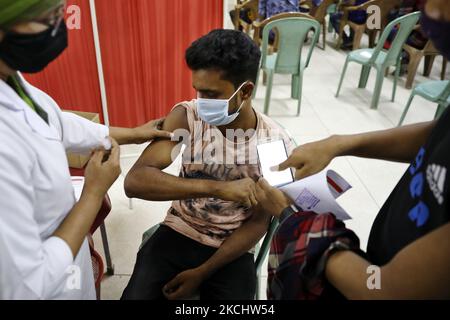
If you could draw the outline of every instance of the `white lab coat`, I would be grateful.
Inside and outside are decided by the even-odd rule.
[[[65,151],[84,153],[100,146],[108,147],[106,140],[110,130],[102,125],[96,124],[70,113],[61,112],[57,104],[46,94],[29,84],[21,77],[24,88],[33,100],[49,114],[49,126],[24,102],[8,84],[0,80],[0,299],[95,299],[95,292],[91,260],[87,240],[85,240],[77,256],[74,258],[67,243],[61,239],[52,235],[68,214],[76,202]]]

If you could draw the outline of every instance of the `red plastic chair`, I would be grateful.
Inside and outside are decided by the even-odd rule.
[[[102,258],[100,254],[95,250],[94,246],[94,242],[92,238],[92,235],[89,235],[88,238],[89,244],[92,263],[92,267],[93,271],[95,285],[96,291],[97,300],[101,300],[101,283],[103,279],[104,273],[104,263]]]

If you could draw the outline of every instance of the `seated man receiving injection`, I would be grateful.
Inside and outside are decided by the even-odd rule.
[[[254,257],[251,250],[266,232],[271,218],[258,209],[256,198],[256,183],[261,176],[257,159],[256,144],[264,138],[284,140],[289,154],[293,150],[293,144],[286,133],[273,121],[253,109],[251,98],[255,86],[261,54],[259,49],[248,36],[238,31],[228,30],[215,30],[193,43],[186,53],[186,61],[192,72],[193,86],[197,92],[198,99],[181,103],[174,108],[165,121],[163,129],[175,132],[187,132],[189,139],[183,138],[186,148],[183,154],[183,164],[179,178],[161,171],[173,163],[180,150],[180,141],[155,141],[144,152],[126,178],[125,189],[128,196],[153,201],[173,201],[164,222],[139,252],[133,274],[121,299],[183,299],[199,293],[201,299],[254,299],[256,280]]]

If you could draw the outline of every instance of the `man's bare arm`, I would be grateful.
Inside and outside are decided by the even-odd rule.
[[[216,188],[213,181],[202,181],[191,179],[185,179],[162,172],[162,170],[171,165],[174,159],[172,159],[180,150],[181,145],[176,141],[159,139],[150,144],[127,175],[125,182],[125,190],[128,197],[138,198],[146,200],[160,201],[177,200],[210,196]],[[189,131],[186,115],[186,110],[182,107],[178,107],[171,112],[165,121],[163,129],[167,131],[173,131],[181,129]],[[177,153],[173,150],[178,147]]]
[[[331,284],[349,299],[450,299],[450,222],[443,226],[410,244],[402,250],[386,265],[381,267],[381,289],[369,290],[367,284],[369,262],[350,251],[344,251],[333,254],[328,261],[326,268],[326,275]]]
[[[427,140],[432,130],[435,126],[437,122],[433,121],[386,130],[350,135],[335,135],[323,140],[303,145],[296,148],[290,157],[278,166],[278,170],[282,171],[288,168],[297,168],[296,178],[301,179],[319,172],[326,168],[335,157],[344,156],[353,156],[410,163],[413,160],[420,148]]]
[[[191,297],[198,289],[200,285],[221,268],[235,260],[250,250],[262,237],[267,231],[271,216],[256,207],[253,215],[250,220],[245,223],[230,236],[215,253],[211,258],[201,265],[193,269],[182,272],[163,287],[163,292],[168,299],[173,300],[183,299]]]
[[[209,277],[222,267],[228,264],[241,256],[255,246],[264,235],[267,232],[272,216],[263,212],[255,207],[253,216],[230,236],[222,245],[211,258],[204,263],[200,267],[206,277]]]
[[[430,122],[420,123],[391,129],[366,133],[353,135],[334,136],[334,141],[336,144],[336,156],[346,155],[394,161],[410,163],[413,160],[420,148],[427,140],[432,130],[436,124],[435,120]]]
[[[219,181],[199,179],[187,179],[171,175],[161,171],[166,168],[171,164],[178,153],[181,146],[178,142],[169,140],[155,140],[144,152],[128,174],[125,181],[125,190],[128,197],[154,201],[161,201],[180,200],[212,197],[244,204],[249,207],[256,204],[256,198],[254,195],[256,191],[255,183],[249,178],[235,181]],[[178,107],[173,110],[166,119],[164,123],[163,130],[174,132],[178,129],[184,129],[187,133],[189,128],[184,107]],[[178,152],[174,152],[174,148],[178,148]]]

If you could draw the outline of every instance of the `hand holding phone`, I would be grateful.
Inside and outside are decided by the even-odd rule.
[[[274,187],[281,187],[287,184],[294,182],[294,178],[291,169],[287,169],[283,171],[273,171],[272,168],[278,165],[286,160],[288,156],[285,144],[283,140],[276,140],[257,145],[257,149],[260,167],[263,176],[270,185]]]

